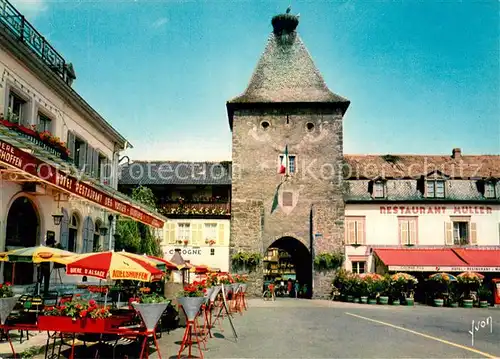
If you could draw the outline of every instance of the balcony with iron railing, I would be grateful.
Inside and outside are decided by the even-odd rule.
[[[8,0],[0,0],[0,28],[4,28],[14,39],[22,43],[50,69],[65,82],[70,85],[76,77],[72,65],[67,63],[64,59],[48,42],[26,19]]]
[[[181,200],[162,202],[159,206],[159,212],[167,217],[176,218],[229,218],[231,211],[230,199],[221,199],[209,201],[199,201],[195,200],[187,201],[180,199]]]

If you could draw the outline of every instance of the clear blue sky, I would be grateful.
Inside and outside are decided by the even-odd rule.
[[[75,89],[136,147],[128,154],[134,159],[166,159],[213,160],[230,159],[231,138],[225,106],[226,101],[244,91],[272,28],[270,22],[272,16],[285,10],[291,1],[221,0],[195,1],[149,0],[123,1],[81,1],[13,0],[39,30],[67,60],[74,63],[77,76]],[[453,147],[461,147],[464,154],[500,153],[500,135],[499,2],[495,0],[478,2],[468,1],[345,1],[292,1],[292,12],[301,14],[298,31],[331,90],[351,100],[351,105],[345,117],[344,153],[388,153],[449,154]]]

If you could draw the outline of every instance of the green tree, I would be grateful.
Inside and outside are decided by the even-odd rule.
[[[120,219],[117,224],[117,232],[119,236],[116,241],[115,246],[116,250],[124,250],[129,252],[142,254],[144,253],[162,257],[160,245],[161,239],[155,237],[150,226],[144,224],[130,219]],[[153,209],[157,209],[156,199],[151,189],[143,186],[138,186],[132,191],[131,198]]]

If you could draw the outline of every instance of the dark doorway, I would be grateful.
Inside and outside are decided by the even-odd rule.
[[[39,221],[37,213],[31,200],[26,197],[18,197],[12,204],[8,212],[6,234],[6,250],[24,247],[29,247],[36,246],[39,230]],[[27,263],[19,262],[15,264],[14,283],[20,285],[34,283],[34,268],[32,263]],[[13,277],[13,263],[4,262],[4,281],[12,281]]]
[[[283,281],[286,287],[288,284],[288,279],[298,280],[301,290],[305,285],[306,290],[303,297],[308,298],[312,298],[312,265],[310,252],[307,247],[298,240],[292,237],[283,237],[272,243],[264,257],[264,283],[268,283],[272,281],[277,281],[279,285]]]

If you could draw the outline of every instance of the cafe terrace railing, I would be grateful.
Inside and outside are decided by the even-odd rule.
[[[52,70],[65,81],[68,81],[68,77],[74,79],[74,74],[68,67],[64,59],[30,23],[26,19],[8,0],[0,0],[0,26],[6,28],[14,38],[23,43]]]

